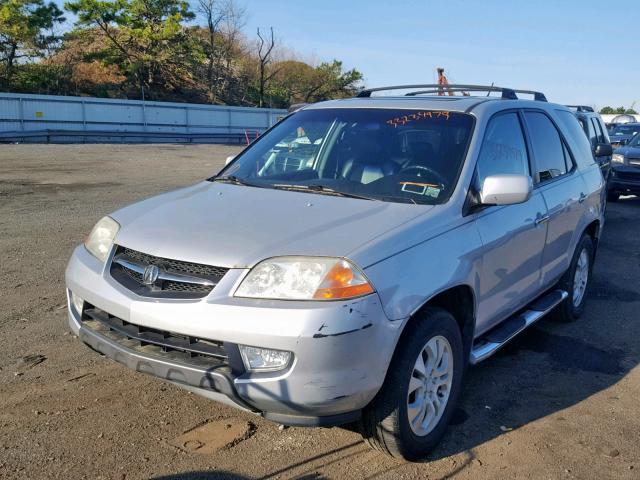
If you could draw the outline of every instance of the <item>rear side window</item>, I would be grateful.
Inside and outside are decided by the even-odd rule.
[[[595,147],[598,142],[598,133],[596,128],[593,122],[593,119],[585,119],[586,125],[587,123],[588,132],[588,136],[592,147]]]
[[[598,117],[597,122],[603,134],[604,142],[605,143],[610,143],[610,140],[606,126],[600,117],[599,119]]]
[[[481,188],[485,178],[491,175],[506,174],[512,174],[529,175],[528,155],[519,117],[516,113],[510,112],[492,118],[488,124],[478,160],[476,172],[476,188]]]
[[[572,112],[564,110],[555,110],[556,117],[563,132],[576,161],[580,165],[589,165],[595,162],[590,144],[578,121]]]
[[[597,141],[597,143],[604,143],[606,142],[605,135],[597,119],[592,117],[591,120],[594,129],[596,133]]]
[[[538,180],[541,182],[547,181],[567,173],[567,166],[565,162],[565,158],[564,147],[560,136],[557,130],[549,118],[543,113],[530,111],[525,113],[526,122],[530,136],[533,152],[537,168]]]

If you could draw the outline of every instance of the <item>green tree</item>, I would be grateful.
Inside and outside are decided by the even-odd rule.
[[[76,24],[78,28],[98,28],[107,38],[107,46],[100,54],[102,61],[108,65],[116,65],[132,86],[143,90],[151,98],[158,98],[190,88],[196,88],[190,73],[193,62],[199,60],[193,57],[199,50],[193,48],[192,40],[182,22],[195,18],[186,0],[74,0],[66,3],[65,7],[79,17]]]
[[[0,62],[1,70],[0,85],[6,88],[10,88],[16,65],[21,59],[41,56],[60,39],[53,31],[55,25],[65,21],[61,10],[53,2],[47,3],[42,0],[0,0]]]
[[[359,85],[363,78],[363,75],[355,69],[343,71],[342,61],[334,60],[330,63],[321,63],[316,69],[315,80],[308,87],[304,93],[304,102],[321,101],[336,98],[343,98],[355,95]]]
[[[286,107],[292,104],[314,102],[337,98],[342,98],[354,96],[363,77],[359,71],[355,70],[344,71],[340,61],[334,60],[329,63],[323,63],[316,67],[296,60],[286,60],[273,65],[277,72],[272,80],[268,93],[273,106]]]
[[[631,108],[620,107],[616,108],[615,109],[609,106],[606,106],[601,109],[600,109],[599,113],[602,114],[629,114],[633,115],[637,114],[637,111],[633,108],[635,103],[634,101],[634,104],[632,104]]]

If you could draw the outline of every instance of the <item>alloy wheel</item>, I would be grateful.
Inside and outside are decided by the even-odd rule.
[[[574,275],[573,292],[573,303],[574,307],[578,307],[582,301],[586,290],[589,274],[589,256],[587,250],[583,249],[580,254],[576,267]]]
[[[419,352],[410,379],[407,397],[407,412],[409,423],[414,434],[421,436],[426,436],[435,428],[442,416],[449,400],[453,378],[453,357],[451,345],[444,336],[435,336],[430,339]]]

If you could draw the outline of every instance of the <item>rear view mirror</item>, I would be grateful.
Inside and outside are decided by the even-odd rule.
[[[226,158],[225,165],[227,165],[233,161],[235,159],[236,155],[231,155]]]
[[[480,193],[480,200],[482,205],[508,205],[522,203],[526,202],[530,198],[533,187],[531,177],[524,175],[504,174],[502,175],[494,175],[486,177],[483,183]]]
[[[613,149],[611,145],[603,143],[600,143],[596,145],[595,152],[595,156],[598,157],[607,156],[611,156],[613,153]]]

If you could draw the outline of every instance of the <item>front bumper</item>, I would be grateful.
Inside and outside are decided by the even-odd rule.
[[[168,380],[201,395],[257,413],[280,423],[292,425],[330,425],[344,423],[357,419],[360,410],[369,403],[382,385],[402,322],[391,322],[386,317],[376,294],[349,301],[331,302],[305,302],[241,299],[232,297],[231,293],[247,273],[246,269],[231,269],[207,297],[195,300],[161,300],[137,296],[112,279],[102,264],[80,246],[74,252],[66,270],[67,289],[82,297],[86,302],[124,321],[138,326],[223,342],[227,345],[241,344],[293,352],[293,361],[282,371],[267,373],[250,373],[237,368],[205,368],[127,346],[100,332],[88,327],[69,301],[69,324],[73,331],[90,347],[135,370]]]
[[[608,190],[618,193],[640,194],[640,166],[618,165],[612,168],[610,178],[609,176]]]

